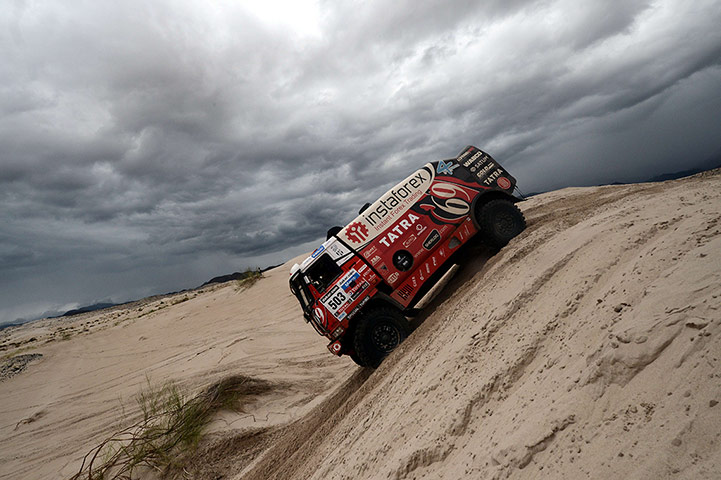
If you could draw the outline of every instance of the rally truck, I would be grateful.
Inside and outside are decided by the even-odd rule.
[[[495,248],[501,248],[526,228],[525,218],[515,203],[521,200],[513,195],[516,181],[490,154],[469,145],[455,158],[427,163],[389,190],[372,204],[366,204],[355,219],[345,226],[329,230],[327,240],[300,264],[296,264],[291,268],[290,289],[300,303],[305,320],[330,341],[328,348],[335,356],[348,355],[361,366],[375,367],[410,334],[410,326],[407,317],[412,317],[426,301],[432,287],[448,274],[453,262],[449,260],[458,249],[472,238],[478,236]]]

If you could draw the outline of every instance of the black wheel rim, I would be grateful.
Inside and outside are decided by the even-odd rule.
[[[380,322],[371,330],[371,340],[375,348],[381,352],[385,353],[389,353],[399,345],[401,340],[401,332],[393,325],[386,322]]]

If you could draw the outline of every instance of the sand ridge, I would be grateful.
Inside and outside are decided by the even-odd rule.
[[[134,397],[150,383],[156,386],[172,380],[191,394],[226,376],[241,374],[268,381],[275,387],[243,413],[226,412],[211,425],[211,431],[222,437],[225,432],[257,432],[292,421],[314,405],[351,373],[348,368],[352,362],[331,357],[315,332],[305,324],[287,285],[288,268],[278,268],[265,273],[265,277],[248,289],[241,288],[234,282],[152,300],[132,306],[68,318],[46,320],[4,330],[1,345],[19,344],[0,353],[7,356],[21,350],[20,355],[38,353],[43,355],[27,364],[24,371],[0,383],[0,478],[68,478],[76,472],[82,456],[107,436],[136,419],[139,413]]]
[[[8,352],[44,354],[28,362],[24,371],[0,383],[0,478],[62,478],[74,473],[80,455],[117,425],[119,397],[128,398],[142,385],[145,376],[175,380],[196,389],[228,374],[241,373],[269,381],[279,386],[255,402],[246,414],[225,413],[216,420],[191,469],[194,478],[276,479],[595,478],[721,478],[721,354],[721,172],[715,171],[672,182],[566,189],[533,197],[520,205],[528,220],[528,229],[497,254],[479,245],[469,248],[460,272],[417,320],[418,330],[374,372],[328,354],[324,340],[305,324],[287,286],[288,265],[276,269],[246,292],[230,284],[190,294],[188,300],[157,299],[144,310],[98,313],[80,318],[66,341],[54,322],[18,328],[0,337]]]
[[[317,410],[318,423],[328,418],[320,432],[297,442],[301,447],[285,457],[257,462],[235,479],[475,478],[720,478],[721,409],[716,405],[721,398],[719,297],[721,290],[721,179],[718,172],[675,182],[562,190],[535,197],[521,205],[530,225],[527,231],[461,282],[452,283],[418,329],[332,416]]]

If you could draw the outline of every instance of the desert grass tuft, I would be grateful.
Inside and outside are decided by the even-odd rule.
[[[272,387],[269,382],[244,376],[226,377],[193,397],[187,398],[174,383],[169,383],[159,388],[154,388],[150,385],[138,394],[136,399],[141,411],[141,419],[132,425],[110,436],[86,454],[79,470],[71,479],[106,480],[123,480],[137,478],[143,471],[152,470],[164,475],[182,468],[184,459],[194,450],[201,438],[204,430],[216,412],[229,409],[243,412],[243,406],[250,397],[269,391]]]
[[[236,291],[240,291],[251,287],[259,280],[264,277],[263,274],[259,268],[255,269],[248,268],[243,274],[243,278],[236,281]]]

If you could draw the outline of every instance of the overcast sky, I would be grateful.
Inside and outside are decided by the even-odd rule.
[[[617,181],[631,181],[694,167],[721,154],[721,6],[720,0],[400,1],[197,1],[1,0],[0,5],[0,323],[104,300],[120,301],[198,285],[211,277],[253,266],[268,266],[314,248],[330,226],[348,222],[359,209],[424,162],[455,156],[468,143],[487,150],[515,175],[524,192]]]

